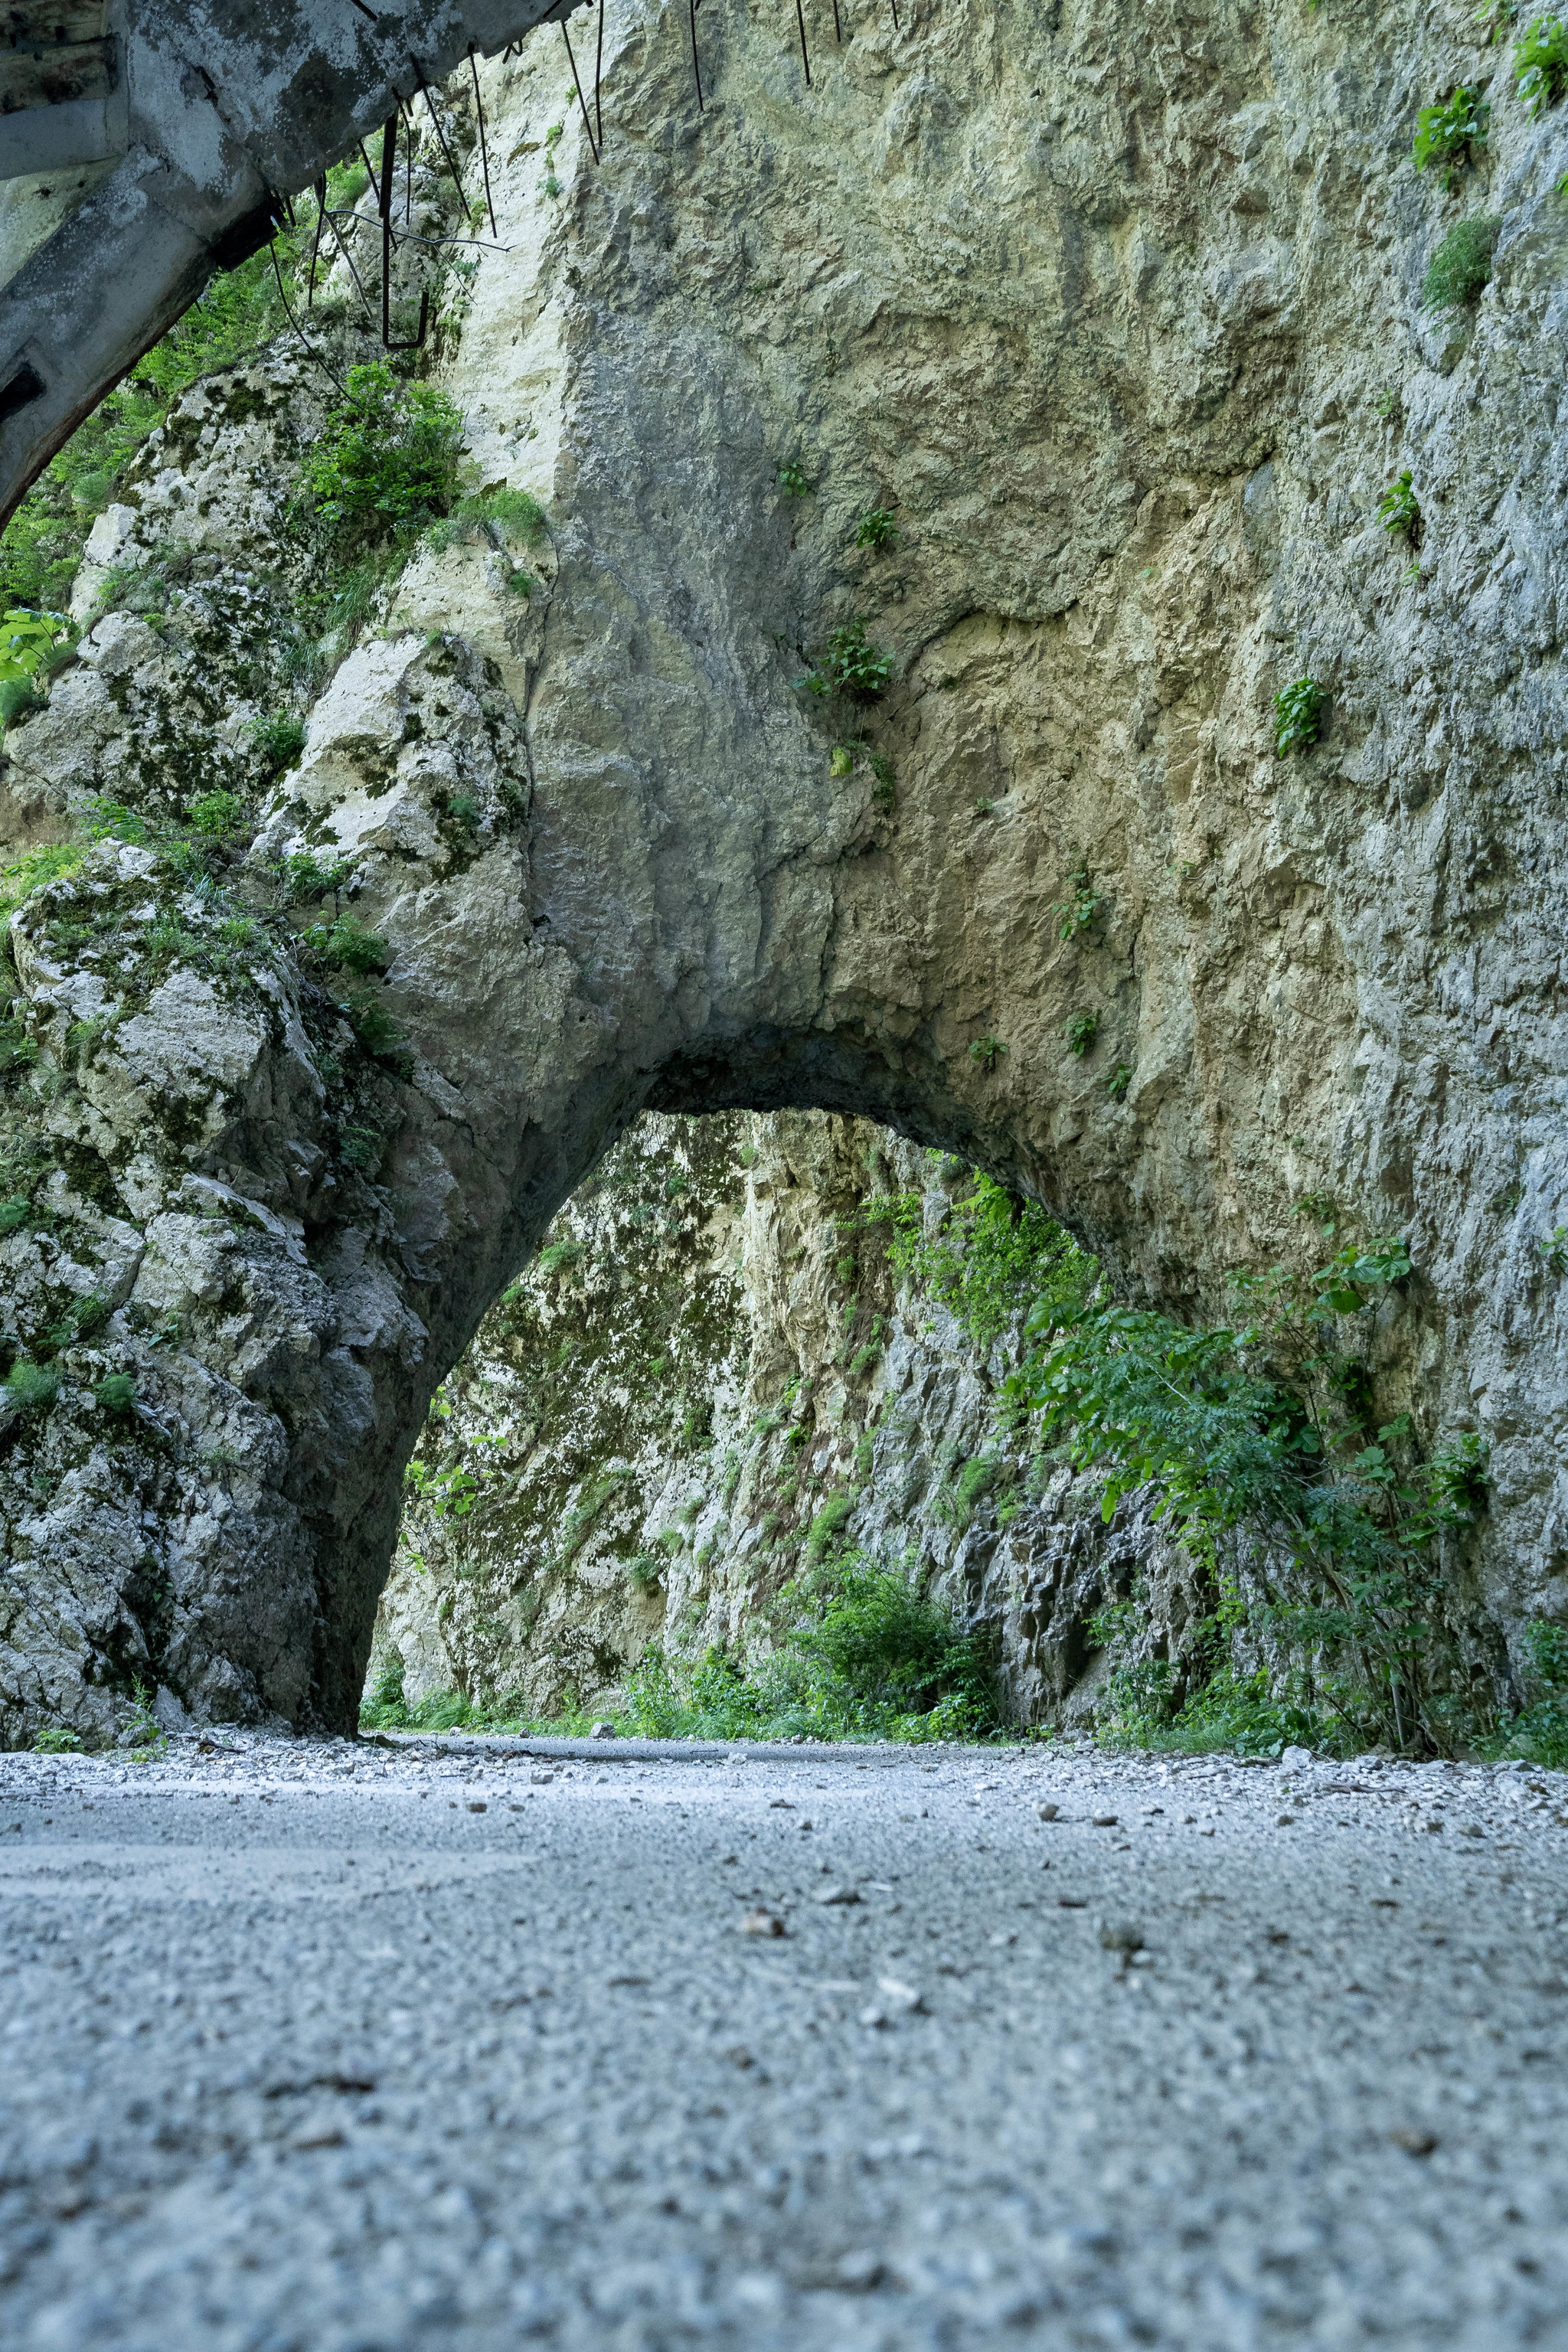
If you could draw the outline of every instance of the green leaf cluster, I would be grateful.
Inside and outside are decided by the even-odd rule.
[[[1545,108],[1558,100],[1568,83],[1568,24],[1560,16],[1544,14],[1532,20],[1514,46],[1513,65],[1517,93],[1531,118],[1535,119]]]
[[[346,379],[347,398],[330,413],[302,467],[305,502],[316,528],[338,551],[381,541],[406,541],[447,514],[457,494],[464,418],[440,386],[395,375],[384,360],[353,367]]]
[[[1443,100],[1418,110],[1413,146],[1415,167],[1420,171],[1432,162],[1457,166],[1472,142],[1480,144],[1486,141],[1490,102],[1479,86],[1461,85]]]
[[[1320,739],[1323,690],[1310,678],[1301,678],[1280,689],[1274,700],[1275,741],[1277,757],[1285,757],[1294,751],[1308,749]]]
[[[1414,492],[1412,472],[1406,468],[1386,489],[1378,501],[1377,515],[1386,531],[1392,534],[1400,532],[1414,533],[1421,520],[1420,509]]]
[[[894,657],[868,642],[863,619],[858,617],[839,626],[829,635],[822,656],[805,681],[813,692],[824,698],[837,691],[860,702],[875,699],[884,693],[892,676]]]

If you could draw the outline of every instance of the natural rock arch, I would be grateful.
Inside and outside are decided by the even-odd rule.
[[[1178,10],[1092,10],[997,41],[990,7],[975,0],[918,31],[860,30],[806,100],[772,36],[715,25],[700,124],[681,58],[639,23],[623,28],[605,83],[616,134],[599,176],[563,138],[560,206],[538,199],[526,143],[557,96],[552,60],[489,69],[492,103],[522,155],[497,187],[512,257],[482,270],[450,377],[481,478],[535,488],[552,517],[546,588],[518,619],[482,547],[421,554],[395,599],[407,623],[360,645],[313,707],[304,760],[270,797],[255,855],[332,844],[354,862],[358,912],[395,947],[384,999],[416,1049],[409,1080],[353,1055],[326,999],[287,957],[238,979],[175,949],[142,998],[68,928],[153,906],[145,853],[105,850],[17,919],[26,1023],[54,1076],[30,1081],[54,1222],[0,1242],[13,1329],[96,1290],[147,1403],[130,1436],[86,1396],[89,1352],[48,1413],[15,1420],[6,1465],[6,1721],[111,1719],[129,1680],[155,1675],[192,1710],[352,1722],[405,1454],[433,1387],[564,1197],[639,1108],[811,1105],[863,1112],[978,1160],[1058,1210],[1130,1283],[1176,1304],[1218,1306],[1228,1270],[1302,1250],[1293,1202],[1327,1190],[1363,1232],[1402,1231],[1418,1275],[1379,1327],[1378,1375],[1423,1431],[1479,1427],[1496,1483],[1478,1572],[1498,1620],[1562,1612],[1563,1308],[1541,1244],[1561,1219],[1559,531],[1552,511],[1560,299],[1543,131],[1499,104],[1487,204],[1503,218],[1493,282],[1458,333],[1423,322],[1416,293],[1446,201],[1409,168],[1410,103],[1473,65],[1459,34],[1220,12],[1195,49]],[[17,810],[101,792],[152,798],[236,758],[287,599],[271,525],[319,393],[289,358],[244,387],[198,389],[143,467],[126,550],[185,545],[189,611],[164,638],[119,612],[11,749]],[[857,613],[897,667],[866,729],[897,778],[891,807],[846,710],[801,693],[802,656]],[[1321,747],[1276,760],[1271,696],[1308,674],[1331,698]],[[1418,583],[1374,514],[1378,490],[1408,466],[1428,517]],[[857,516],[892,502],[899,541],[858,549]],[[1088,1009],[1102,1042],[1080,1063],[1062,1032]],[[795,458],[814,488],[787,498],[778,468]],[[1095,920],[1066,922],[1083,874]]]

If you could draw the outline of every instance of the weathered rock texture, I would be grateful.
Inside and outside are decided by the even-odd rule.
[[[1299,1195],[1332,1192],[1350,1228],[1406,1235],[1418,1274],[1377,1335],[1382,1392],[1422,1431],[1481,1430],[1495,1481],[1475,1588],[1500,1626],[1565,1609],[1563,1288],[1539,1247],[1563,1217],[1561,370],[1567,107],[1530,122],[1462,6],[1337,22],[1325,11],[1109,5],[1023,14],[960,0],[898,32],[880,14],[802,72],[780,26],[702,16],[703,115],[675,16],[624,14],[606,31],[604,168],[582,145],[550,35],[489,75],[504,256],[485,256],[448,377],[483,480],[530,488],[550,509],[554,551],[522,631],[485,549],[425,556],[312,709],[304,759],[266,798],[258,856],[314,844],[351,857],[357,911],[396,946],[382,1005],[413,1040],[411,1076],[364,1054],[291,950],[153,942],[153,895],[123,849],[28,905],[16,926],[24,1019],[43,1056],[19,1107],[51,1220],[0,1244],[16,1330],[90,1287],[114,1310],[6,1453],[5,1722],[18,1737],[47,1709],[110,1722],[132,1667],[194,1709],[350,1720],[392,1540],[403,1465],[434,1391],[561,1204],[638,1111],[809,1106],[865,1115],[978,1161],[1058,1210],[1129,1284],[1194,1311],[1219,1304],[1228,1269],[1300,1253]],[[270,515],[319,394],[289,363],[191,405],[149,463],[136,532],[180,541],[214,573],[157,634],[121,616],[101,625],[13,761],[18,794],[139,793],[244,757],[242,689],[261,698],[289,570]],[[1453,195],[1409,161],[1414,109],[1459,80],[1496,76],[1492,142]],[[1474,209],[1500,217],[1494,279],[1456,329],[1423,322],[1422,272],[1443,230]],[[894,684],[869,711],[804,694],[802,662],[853,614],[895,657]],[[1275,760],[1271,696],[1307,674],[1331,697],[1322,745]],[[95,1347],[135,1365],[145,1404],[133,1432],[81,1401]],[[1408,467],[1425,521],[1417,559],[1376,520],[1379,491]],[[128,946],[97,967],[81,929],[103,914],[149,950],[128,995]],[[861,730],[898,775],[891,809],[866,756],[829,761]],[[1060,936],[1076,874],[1101,896],[1095,922]],[[890,503],[899,540],[858,549],[857,515]],[[559,201],[541,187],[544,129],[563,118]],[[1101,1040],[1080,1064],[1062,1030],[1088,1009]],[[181,940],[222,928],[187,896]]]

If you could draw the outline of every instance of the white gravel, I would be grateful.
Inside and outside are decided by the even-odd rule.
[[[618,1744],[574,1759],[235,1738],[236,1755],[184,1744],[163,1761],[0,1757],[0,2340],[21,2352],[381,2352],[542,2345],[604,2352],[964,2352],[970,2346],[1504,2348],[1568,2345],[1568,1777],[1521,1770],[1119,1759],[1068,1750],[782,1751],[743,1761],[635,1756]],[[741,1928],[759,1910],[785,1919],[783,1937]]]

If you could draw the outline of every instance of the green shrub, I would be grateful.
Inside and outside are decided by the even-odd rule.
[[[527,491],[501,488],[455,499],[447,518],[430,526],[429,538],[433,546],[451,545],[471,531],[491,531],[537,546],[548,537],[548,525],[543,509]],[[534,584],[526,572],[513,575],[508,584],[515,589],[519,578],[529,584],[515,592],[527,595]]]
[[[305,725],[294,713],[284,711],[259,718],[251,726],[250,739],[256,750],[273,772],[281,772],[296,761],[303,751],[306,736]]]
[[[1513,65],[1517,92],[1531,120],[1561,97],[1568,79],[1568,24],[1556,16],[1543,15],[1532,20],[1514,46]]]
[[[792,458],[779,467],[778,480],[784,495],[789,498],[803,498],[812,493],[814,486],[805,475],[798,458]]]
[[[198,796],[188,804],[187,814],[198,835],[211,838],[220,838],[230,835],[243,827],[246,820],[245,804],[238,795],[226,790],[216,790]]]
[[[806,1538],[805,1557],[812,1566],[817,1565],[841,1535],[854,1511],[855,1498],[846,1493],[831,1496],[813,1519]]]
[[[47,707],[47,696],[39,693],[31,679],[13,677],[0,681],[0,731],[24,722]]]
[[[777,1738],[792,1736],[914,1739],[983,1735],[999,1727],[994,1642],[987,1632],[966,1630],[952,1612],[923,1595],[910,1566],[891,1567],[852,1552],[809,1575],[793,1592],[799,1612],[782,1650],[747,1668],[715,1648],[690,1664],[652,1647],[627,1682],[625,1727],[644,1736]]]
[[[51,1366],[46,1366],[19,1358],[11,1368],[5,1383],[13,1402],[24,1412],[45,1410],[54,1402],[61,1384],[61,1374]]]
[[[823,698],[838,691],[855,700],[868,701],[878,698],[885,691],[893,673],[893,657],[872,645],[868,639],[863,620],[858,617],[836,629],[829,636],[822,657],[805,681],[813,692]]]
[[[384,538],[407,541],[447,511],[456,493],[464,419],[443,391],[432,383],[395,377],[384,361],[353,367],[346,380],[347,400],[333,410],[304,458],[304,485],[316,523],[334,546],[344,547]]]
[[[1095,1041],[1099,1026],[1099,1016],[1095,1012],[1084,1011],[1074,1015],[1066,1025],[1064,1034],[1069,1052],[1080,1058],[1088,1053]]]
[[[895,510],[888,508],[873,508],[863,512],[858,521],[854,543],[858,547],[880,548],[896,541],[899,528]]]
[[[1291,751],[1309,748],[1320,739],[1323,690],[1310,678],[1302,678],[1280,689],[1274,700],[1276,752],[1279,757],[1288,756]]]
[[[1059,920],[1059,937],[1065,944],[1093,923],[1103,902],[1103,895],[1093,887],[1088,869],[1082,867],[1069,877],[1070,898],[1055,905],[1051,911]]]
[[[1380,499],[1377,509],[1378,517],[1386,531],[1392,534],[1403,532],[1415,536],[1420,527],[1421,512],[1414,493],[1412,474],[1407,468],[1388,488]]]
[[[20,1230],[28,1223],[32,1212],[30,1200],[26,1195],[17,1195],[0,1202],[0,1236]]]
[[[409,1040],[393,1013],[375,997],[363,993],[352,997],[346,1008],[358,1042],[370,1055],[405,1061],[412,1055]]]
[[[351,861],[339,857],[321,862],[313,850],[291,854],[285,862],[284,872],[290,903],[300,903],[339,891],[347,884],[353,870]]]
[[[1425,274],[1421,299],[1424,309],[1450,310],[1475,300],[1491,278],[1494,249],[1501,224],[1499,216],[1473,215],[1457,224],[1439,243]]]
[[[987,1034],[972,1041],[968,1049],[971,1057],[990,1074],[995,1071],[1001,1056],[1008,1051],[1007,1045],[994,1035]]]
[[[1107,1091],[1112,1100],[1121,1101],[1125,1097],[1134,1074],[1132,1066],[1121,1062],[1118,1064],[1106,1081]]]
[[[95,1400],[101,1410],[116,1414],[127,1414],[135,1405],[138,1395],[138,1386],[134,1377],[122,1371],[108,1375],[94,1390]]]
[[[312,926],[302,934],[302,943],[330,969],[345,969],[360,974],[380,973],[391,963],[393,951],[388,942],[369,929],[353,912],[343,912],[330,924]]]
[[[34,1742],[34,1752],[44,1754],[61,1754],[79,1752],[82,1748],[81,1738],[75,1730],[64,1725],[56,1724],[45,1727],[36,1736]]]
[[[1468,146],[1486,142],[1489,103],[1479,87],[1461,85],[1446,99],[1418,110],[1413,150],[1415,169],[1421,170],[1433,162],[1450,166],[1450,172],[1463,161]]]

